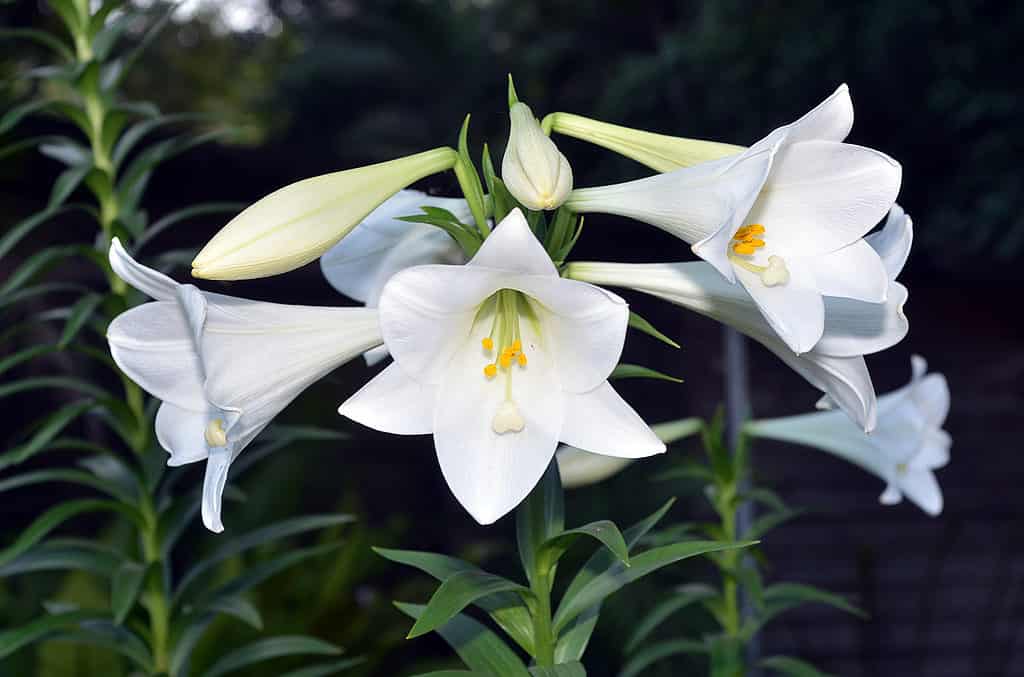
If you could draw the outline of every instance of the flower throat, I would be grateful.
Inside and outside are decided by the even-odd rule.
[[[517,369],[526,369],[528,360],[522,341],[520,322],[521,316],[532,314],[529,304],[520,292],[503,288],[494,295],[494,313],[490,333],[481,340],[483,352],[489,357],[498,356],[493,361],[486,364],[483,369],[484,377],[490,381],[501,377],[504,381],[505,397],[492,421],[492,429],[498,434],[522,431],[525,426],[525,420],[513,398],[512,385],[513,372]]]

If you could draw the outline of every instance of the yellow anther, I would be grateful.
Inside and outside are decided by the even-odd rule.
[[[522,345],[521,341],[517,339],[513,343],[511,347],[512,351],[517,353],[521,351],[522,349]]]
[[[733,245],[733,251],[741,255],[751,255],[755,253],[756,249],[754,245],[744,242],[738,242]]]
[[[482,345],[483,349],[489,351],[493,350],[494,346],[493,340],[489,337],[482,338]]]
[[[489,363],[484,368],[484,372],[485,376],[489,379],[495,377],[497,373],[497,366],[493,363]]]
[[[756,248],[760,248],[765,246],[764,240],[759,239],[755,237],[751,236],[752,237],[745,238],[742,242],[746,244],[750,245]]]
[[[527,358],[525,353],[520,352],[517,356],[517,360],[520,367],[525,367],[527,364]]]
[[[512,358],[513,357],[511,351],[505,350],[507,351],[503,351],[499,358],[499,363],[502,368],[507,369],[511,366]]]

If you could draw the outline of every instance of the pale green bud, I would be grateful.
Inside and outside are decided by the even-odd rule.
[[[254,203],[233,219],[208,242],[192,263],[194,277],[225,280],[253,279],[288,272],[318,258],[346,235],[379,205],[395,193],[422,178],[452,168],[458,156],[453,149],[445,147],[386,162],[310,178],[285,186]]]
[[[502,178],[510,193],[527,208],[533,210],[550,210],[558,208],[565,200],[572,189],[573,180],[571,167],[565,157],[544,133],[529,107],[525,104],[516,102],[510,108],[511,127],[509,140],[502,163]]]

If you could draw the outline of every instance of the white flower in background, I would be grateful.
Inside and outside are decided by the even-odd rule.
[[[124,373],[161,402],[156,418],[156,437],[170,456],[168,464],[175,466],[207,459],[202,504],[203,523],[212,531],[222,532],[221,499],[230,464],[267,424],[306,387],[347,361],[382,342],[376,310],[360,308],[331,308],[274,304],[203,292],[191,285],[183,285],[134,261],[115,238],[110,249],[110,264],[121,280],[156,300],[123,312],[109,325],[107,336],[113,358]]]
[[[756,301],[740,287],[728,283],[704,262],[653,264],[630,264],[575,262],[568,266],[568,276],[596,284],[626,287],[651,294],[729,325],[764,345],[814,386],[825,393],[863,430],[873,430],[876,420],[876,396],[863,356],[888,348],[902,340],[909,328],[903,309],[908,290],[895,280],[907,257],[912,240],[912,220],[897,206],[892,211],[883,230],[866,238],[869,246],[875,247],[885,266],[889,286],[886,303],[877,304],[838,298],[826,298],[823,335],[813,349],[800,355],[795,354],[778,336],[759,311]]]
[[[325,278],[339,292],[370,307],[376,307],[383,286],[396,272],[412,266],[437,263],[460,264],[465,262],[465,255],[456,241],[443,231],[431,225],[404,221],[398,218],[419,214],[423,206],[446,209],[464,223],[472,223],[472,216],[465,199],[433,197],[416,190],[402,190],[379,206],[349,234],[321,257],[320,264]],[[365,358],[371,366],[388,355],[386,347],[380,346],[366,353]]]
[[[575,211],[619,214],[658,226],[691,244],[693,252],[714,266],[730,283],[739,279],[778,336],[797,354],[811,350],[824,331],[825,295],[878,303],[885,302],[888,280],[878,256],[862,238],[894,204],[901,182],[901,167],[893,159],[873,149],[842,143],[852,126],[853,110],[846,85],[797,121],[777,129],[740,154],[618,185],[574,190],[565,204]]]
[[[439,148],[395,160],[310,178],[285,186],[255,202],[235,217],[210,240],[193,261],[193,276],[206,279],[235,280],[269,276],[289,271],[315,260],[345,236],[386,199],[417,180],[453,167],[458,154],[450,148]]]
[[[610,456],[582,450],[575,447],[561,445],[555,453],[564,489],[571,489],[595,484],[613,476],[632,463],[635,459]],[[681,420],[651,425],[651,429],[664,444],[671,444],[700,431],[703,422],[695,417]]]
[[[519,210],[514,210],[496,227],[470,262],[463,266],[433,265],[411,267],[392,276],[378,299],[383,340],[395,361],[341,406],[338,412],[371,428],[395,434],[432,434],[441,470],[454,495],[478,522],[489,525],[519,504],[546,471],[559,441],[593,452],[639,458],[664,451],[664,445],[607,381],[621,354],[628,322],[628,305],[619,297],[592,285],[562,278]]]
[[[510,113],[511,125],[509,141],[502,162],[501,177],[509,191],[520,203],[529,209],[538,211],[556,209],[564,202],[572,189],[573,180],[571,168],[567,160],[549,137],[545,135],[529,107],[521,102],[516,102],[511,106]]]
[[[900,502],[904,495],[930,515],[939,515],[943,507],[943,497],[933,471],[947,465],[952,439],[942,427],[949,411],[950,395],[946,380],[941,373],[926,374],[927,366],[923,357],[913,356],[912,361],[912,381],[899,390],[880,397],[878,401],[878,426],[871,435],[864,434],[839,412],[819,412],[787,417],[754,421],[747,424],[746,431],[757,437],[786,441],[819,448],[855,464],[876,475],[886,482],[886,488],[879,498],[882,503],[888,505]]]

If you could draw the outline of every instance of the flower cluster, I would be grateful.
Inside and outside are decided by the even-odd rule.
[[[372,365],[390,355],[394,361],[339,406],[340,414],[376,430],[402,435],[432,435],[442,473],[456,498],[477,521],[488,525],[512,510],[535,487],[562,442],[561,466],[582,468],[577,485],[609,473],[582,453],[632,460],[663,452],[666,440],[690,433],[649,427],[607,382],[621,356],[630,320],[629,306],[609,286],[650,294],[734,327],[771,350],[841,410],[794,426],[815,429],[842,416],[862,445],[888,446],[896,465],[858,460],[886,478],[888,499],[904,492],[934,511],[917,477],[941,461],[935,453],[907,453],[912,437],[887,399],[877,400],[863,356],[891,347],[907,334],[906,289],[896,279],[909,253],[913,223],[895,203],[901,180],[901,166],[883,153],[844,142],[854,117],[845,85],[813,110],[748,147],[662,136],[558,112],[541,121],[510,92],[510,134],[499,177],[485,154],[482,182],[465,148],[465,126],[458,150],[443,147],[389,162],[306,179],[271,193],[242,212],[211,239],[192,264],[196,278],[235,280],[281,274],[317,259],[331,286],[365,307],[324,308],[263,303],[206,293],[137,264],[115,240],[109,256],[116,275],[155,300],[122,314],[108,330],[112,355],[128,376],[163,402],[155,426],[172,465],[207,459],[202,516],[209,529],[221,530],[220,500],[230,464],[263,427],[308,385],[359,354]],[[686,242],[701,261],[636,264],[566,261],[588,212],[620,215],[656,226]],[[572,135],[635,159],[659,173],[618,185],[573,189],[573,169],[550,135]],[[418,179],[454,169],[465,197],[438,198],[407,188]],[[756,434],[780,437],[779,424],[760,422]]]

